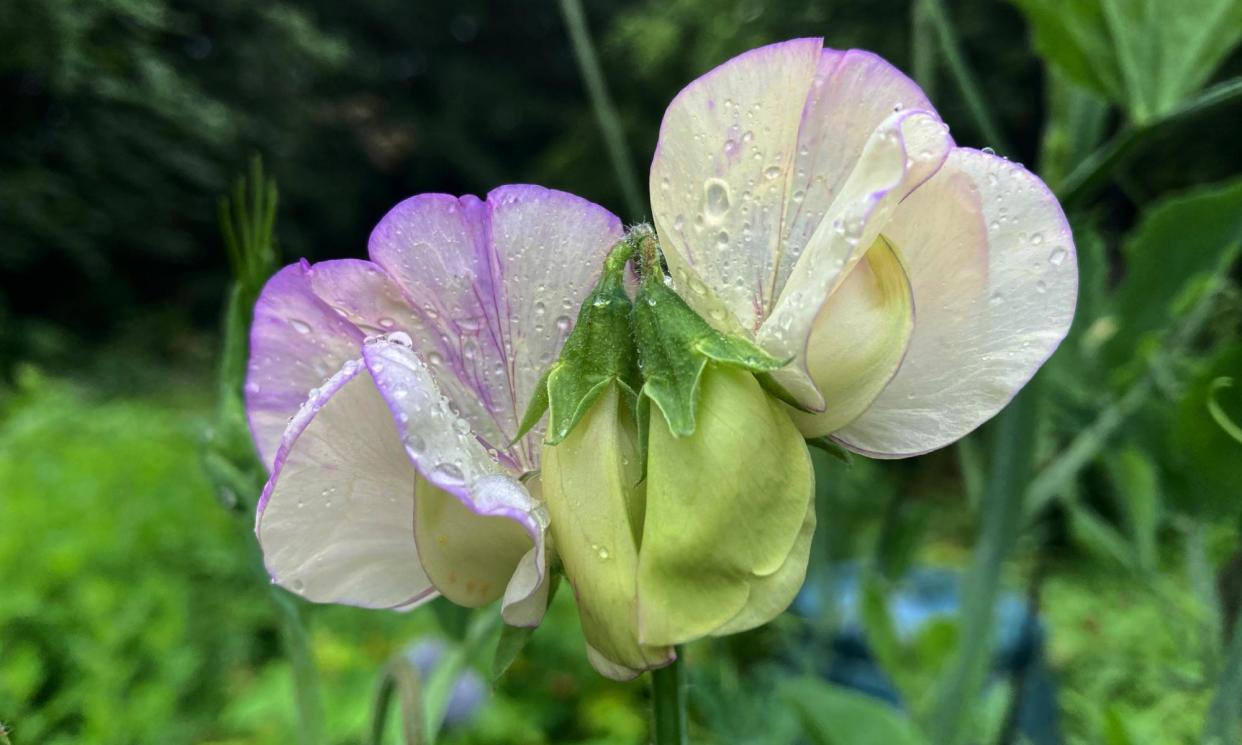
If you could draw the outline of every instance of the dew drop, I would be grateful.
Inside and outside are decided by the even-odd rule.
[[[558,329],[562,332],[568,332],[573,322],[568,316],[561,316],[556,319],[555,324]]]
[[[998,306],[1004,302],[1004,297],[1001,292],[997,291],[992,294],[989,299],[989,303],[994,306]]]
[[[394,319],[387,317],[380,317],[378,321],[379,326],[385,329],[392,329],[396,325]]]
[[[1043,243],[1044,239],[1042,233],[1037,232],[1030,236],[1030,241],[1032,245],[1039,245]]]
[[[766,169],[764,173],[765,178],[769,180],[773,180],[780,176],[781,172],[780,168],[776,166],[773,166]]]
[[[1048,262],[1055,266],[1059,266],[1063,264],[1067,256],[1067,251],[1062,247],[1055,247],[1049,255]]]
[[[705,193],[704,213],[707,218],[718,221],[728,212],[730,206],[728,186],[723,180],[716,178],[706,180],[704,185]]]
[[[1035,288],[1037,293],[1041,294],[1045,293],[1047,289],[1047,285],[1042,279],[1036,282]]]
[[[428,361],[430,365],[435,366],[440,366],[443,362],[443,358],[439,353],[435,352],[431,352],[428,356]]]
[[[450,463],[441,463],[433,468],[430,474],[430,478],[438,485],[443,486],[459,486],[464,484],[464,477],[460,468],[454,464]]]
[[[291,582],[290,586],[293,591],[298,593],[302,592],[305,588],[305,584],[303,580],[299,579],[296,579]]]
[[[994,148],[990,147],[985,147],[980,150],[984,153],[988,155],[995,155],[996,152]]]

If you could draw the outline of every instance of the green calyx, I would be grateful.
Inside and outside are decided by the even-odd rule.
[[[659,261],[658,246],[654,235],[646,231],[637,236],[643,279],[633,305],[633,325],[643,383],[642,393],[659,407],[674,437],[690,436],[695,430],[698,392],[703,371],[709,361],[762,374],[781,368],[789,361],[773,357],[748,340],[722,333],[711,326],[682,300],[666,283]]]
[[[521,422],[515,441],[531,430],[547,411],[549,417],[546,436],[546,444],[555,445],[563,441],[611,381],[616,381],[631,408],[641,386],[631,327],[631,302],[624,288],[625,268],[636,248],[635,238],[631,235],[618,242],[607,256],[601,278],[580,309],[575,326],[566,341],[560,357],[543,375]]]

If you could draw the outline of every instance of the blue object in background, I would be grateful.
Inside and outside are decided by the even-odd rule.
[[[805,643],[829,645],[828,664],[820,673],[831,682],[857,690],[902,707],[899,692],[877,662],[867,642],[862,617],[862,567],[856,563],[839,564],[819,578],[809,578],[790,611],[808,619],[836,618],[831,639],[812,638]],[[990,673],[990,680],[1010,679],[1018,692],[1017,733],[1034,745],[1061,745],[1056,689],[1044,656],[1045,630],[1026,602],[1013,592],[1001,595],[995,609],[995,636]],[[955,617],[960,609],[960,573],[946,569],[916,568],[907,573],[887,596],[888,611],[895,633],[902,642],[912,641],[931,621]]]
[[[447,729],[469,722],[481,708],[488,696],[488,687],[481,675],[467,665],[454,682],[444,716],[443,727]],[[423,682],[428,681],[448,651],[445,641],[437,638],[424,638],[412,644],[404,653],[417,669]]]

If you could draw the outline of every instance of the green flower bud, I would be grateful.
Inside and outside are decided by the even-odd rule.
[[[590,660],[603,675],[621,680],[632,678],[641,671],[669,664],[675,657],[671,647],[641,644],[638,637],[637,578],[639,562],[638,540],[643,522],[644,502],[635,422],[617,383],[607,385],[564,439],[557,445],[545,444],[542,453],[542,492],[550,517],[553,541],[575,595]]]
[[[707,635],[736,633],[766,623],[789,606],[804,580],[815,523],[813,470],[806,444],[781,404],[767,394],[749,371],[711,362],[702,372],[693,433],[681,437],[664,417],[652,414],[649,424],[645,513],[638,563],[638,638],[646,645],[675,645]]]

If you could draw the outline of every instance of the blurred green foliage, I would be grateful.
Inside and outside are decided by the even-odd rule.
[[[623,202],[556,3],[188,0],[10,0],[0,5],[0,546],[0,721],[13,726],[13,743],[266,743],[298,740],[295,674],[282,639],[283,620],[256,560],[249,517],[220,507],[219,460],[246,458],[209,391],[218,363],[218,322],[229,274],[216,223],[216,201],[257,150],[280,185],[279,236],[284,259],[360,256],[374,221],[399,198],[421,191],[482,192],[502,183],[529,181],[576,192],[622,213]],[[979,95],[1019,158],[1067,197],[1082,278],[1075,328],[1044,372],[1025,520],[1004,577],[1042,610],[1068,744],[1201,743],[1210,726],[1236,735],[1242,663],[1234,629],[1242,601],[1242,446],[1217,420],[1242,421],[1242,179],[1242,147],[1237,138],[1242,1],[1220,0],[1167,4],[1134,0],[942,1]],[[763,630],[690,646],[693,740],[710,743],[921,742],[926,713],[964,641],[952,620],[902,640],[882,602],[910,566],[969,564],[993,452],[990,426],[955,447],[906,462],[842,464],[817,452],[819,526],[812,565],[819,573],[846,559],[866,564],[866,639],[908,706],[904,713],[814,681],[836,620],[783,618]],[[665,106],[683,84],[736,52],[788,37],[823,34],[831,47],[865,47],[918,74],[961,145],[991,144],[927,23],[930,0],[640,0],[584,2],[587,22],[641,177]],[[548,620],[519,652],[473,724],[446,732],[446,743],[639,743],[647,737],[645,686],[610,684],[587,667],[570,594],[561,592]],[[460,639],[449,613],[392,614],[295,605],[307,620],[330,744],[363,742],[380,670],[414,638]],[[968,705],[971,742],[1000,742],[1012,710],[1013,686],[1001,680]],[[490,680],[492,638],[466,662]]]

